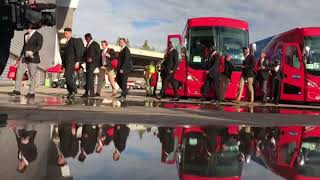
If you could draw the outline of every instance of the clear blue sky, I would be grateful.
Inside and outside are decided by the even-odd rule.
[[[76,12],[74,23],[74,27],[76,34],[82,35],[90,31],[98,40],[105,39],[111,42],[115,42],[118,36],[128,37],[132,45],[141,46],[145,40],[149,40],[149,43],[159,49],[164,49],[166,37],[167,34],[178,33],[182,33],[186,20],[191,17],[208,16],[221,16],[241,19],[249,21],[250,25],[250,35],[251,41],[255,41],[289,29],[301,26],[320,26],[320,15],[319,10],[320,4],[320,0],[309,0],[305,1],[299,0],[249,0],[163,0],[159,1],[148,0],[80,0],[79,6]]]

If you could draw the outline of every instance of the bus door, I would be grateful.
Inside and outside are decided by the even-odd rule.
[[[294,43],[289,43],[283,45],[282,65],[283,79],[281,82],[281,93],[280,98],[281,100],[298,101],[304,101],[304,90],[305,92],[304,85],[305,85],[304,80],[304,65],[301,52],[299,47],[298,44]]]
[[[167,50],[169,50],[168,45],[170,40],[174,45],[174,48],[178,51],[179,55],[179,63],[178,68],[174,76],[177,81],[179,81],[178,95],[180,96],[184,96],[184,86],[186,79],[186,63],[187,62],[183,61],[184,56],[182,52],[182,39],[181,35],[168,35],[167,40]],[[165,94],[169,95],[173,95],[173,90],[171,86],[169,85],[166,86],[169,87],[165,90]]]

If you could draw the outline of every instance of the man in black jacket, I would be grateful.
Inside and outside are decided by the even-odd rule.
[[[77,42],[78,40],[72,37],[72,29],[70,28],[65,28],[64,31],[64,36],[67,41],[64,48],[62,56],[62,63],[65,70],[65,75],[68,93],[68,98],[74,98],[75,94],[77,93],[77,89],[76,85],[74,81],[74,69],[79,69],[80,65],[81,58],[83,54],[81,54],[81,48],[84,48],[82,47],[78,47],[78,43]]]
[[[203,88],[203,94],[201,100],[201,101],[205,101],[207,99],[208,91],[209,91],[212,84],[213,82],[214,89],[215,101],[220,104],[219,84],[220,70],[219,71],[220,65],[220,54],[216,51],[214,47],[211,47],[211,55],[209,56],[208,63],[208,72],[206,81]]]
[[[238,93],[236,101],[238,104],[240,101],[242,96],[244,84],[247,83],[249,94],[250,101],[253,105],[254,101],[254,92],[253,85],[255,73],[254,70],[255,64],[255,60],[253,55],[252,55],[247,47],[246,47],[244,48],[243,49],[243,55],[245,56],[245,60],[243,62],[242,67],[241,65],[242,71],[242,75],[240,81]]]
[[[127,84],[128,78],[128,74],[132,68],[132,64],[131,53],[128,47],[127,46],[126,40],[124,38],[120,38],[119,43],[121,49],[118,60],[117,74],[116,79],[117,82],[122,91],[121,94],[120,98],[119,96],[119,101],[125,101],[128,93]]]
[[[177,69],[179,61],[179,56],[178,52],[174,47],[173,43],[170,41],[169,40],[168,48],[169,48],[167,53],[166,53],[164,62],[162,63],[161,70],[162,86],[158,99],[165,98],[165,91],[167,83],[170,83],[172,87],[174,92],[174,96],[173,101],[178,101],[179,99],[178,94],[177,96],[178,82],[174,79],[174,75]]]
[[[119,161],[120,159],[121,153],[125,150],[128,136],[129,136],[130,130],[130,128],[123,124],[117,124],[119,125],[115,125],[114,129],[113,140],[115,148],[115,151],[113,153],[113,160],[115,161]]]
[[[83,94],[82,98],[86,98],[90,96],[91,97],[95,97],[94,86],[94,70],[99,66],[100,62],[100,55],[101,51],[100,46],[97,42],[93,40],[92,35],[89,33],[88,32],[85,36],[86,43],[86,48],[84,54],[84,61],[86,64],[86,77],[85,94]]]
[[[262,95],[262,102],[264,105],[267,101],[267,85],[269,78],[269,71],[270,73],[269,64],[269,60],[265,59],[265,55],[266,56],[264,52],[261,52],[260,54],[260,58],[258,62],[259,63],[258,66],[259,80],[259,84],[261,89]]]
[[[283,79],[283,75],[281,71],[280,60],[275,60],[275,63],[273,67],[272,68],[272,95],[273,103],[277,105],[279,104],[280,97],[280,93],[281,81]]]
[[[38,156],[37,149],[37,148],[34,141],[37,133],[37,131],[33,130],[20,129],[18,132],[15,129],[14,132],[15,133],[18,146],[18,160],[19,160],[18,164],[17,171],[21,173],[24,173],[27,168],[30,164],[31,163],[37,159],[37,154]]]
[[[227,90],[229,82],[231,81],[232,73],[234,69],[234,68],[231,62],[230,62],[232,58],[231,55],[227,54],[225,57],[224,64],[224,70],[220,75],[220,93],[221,101],[225,101],[225,94]]]
[[[20,54],[20,58],[16,61],[19,63],[17,71],[15,85],[15,90],[10,94],[13,95],[21,95],[21,84],[27,68],[31,82],[29,92],[26,96],[26,97],[30,98],[34,98],[35,96],[36,82],[37,78],[36,78],[38,66],[39,62],[40,64],[40,60],[39,51],[41,50],[43,43],[43,36],[38,32],[34,29],[33,30],[31,24],[30,27],[27,31],[27,32],[24,36],[24,44],[22,50]]]

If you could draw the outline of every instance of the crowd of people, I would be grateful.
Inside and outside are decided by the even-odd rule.
[[[117,84],[122,91],[121,95],[117,97],[119,101],[125,101],[128,94],[128,75],[132,69],[132,60],[130,51],[125,38],[120,38],[119,45],[121,49],[118,55],[114,49],[108,47],[108,42],[104,40],[99,43],[95,41],[90,33],[84,35],[85,45],[81,38],[72,37],[72,28],[64,28],[64,36],[66,40],[62,55],[62,64],[68,92],[67,98],[74,99],[77,92],[77,87],[74,78],[74,72],[82,68],[85,70],[85,93],[80,97],[84,98],[101,96],[101,91],[105,84],[105,77],[107,76],[112,88],[112,96],[115,97],[117,93]],[[249,49],[245,47],[243,50],[244,60],[240,67],[242,70],[236,103],[239,103],[242,98],[244,87],[246,84],[249,93],[248,95],[250,103],[254,103],[256,86],[260,88],[262,100],[262,103],[266,103],[268,94],[267,89],[269,80],[271,77],[271,89],[270,98],[275,104],[279,104],[280,86],[280,82],[282,78],[279,59],[272,64],[267,60],[264,52],[261,52],[259,60],[257,62]],[[230,54],[222,54],[216,50],[214,46],[210,46],[207,50],[207,58],[205,59],[207,66],[206,75],[206,79],[201,90],[202,94],[201,101],[205,101],[209,99],[219,104],[221,101],[225,101],[225,96],[228,86],[232,79],[232,72],[236,69],[231,62],[232,58]],[[165,90],[169,84],[173,90],[173,101],[179,101],[178,88],[182,85],[175,78],[175,74],[178,68],[179,62],[179,54],[172,41],[168,43],[168,48],[165,54],[164,59],[159,68],[154,62],[147,66],[145,71],[146,89],[147,96],[152,96],[158,99],[166,98]],[[37,31],[30,26],[24,37],[24,44],[20,56],[17,61],[18,67],[16,78],[15,89],[10,95],[21,95],[21,84],[26,70],[26,68],[31,82],[29,92],[26,96],[31,98],[35,97],[37,67],[40,62],[39,50],[40,52],[43,42],[43,36]],[[162,87],[158,95],[156,94],[157,90],[157,84],[159,77],[159,73],[162,80]],[[97,88],[95,88],[95,70],[99,68]],[[210,98],[209,93],[213,86],[214,98]]]

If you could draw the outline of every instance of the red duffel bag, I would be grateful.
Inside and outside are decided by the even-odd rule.
[[[9,67],[9,72],[8,70],[7,78],[11,80],[16,80],[17,68],[17,66],[18,62],[15,63],[15,64]],[[28,75],[27,70],[24,74],[23,80],[26,81],[24,80],[28,80]]]

